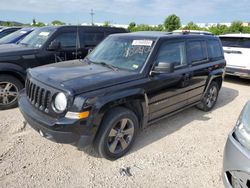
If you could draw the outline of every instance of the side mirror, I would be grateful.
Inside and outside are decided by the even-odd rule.
[[[48,50],[52,51],[56,51],[60,49],[61,47],[61,43],[58,41],[52,41],[49,46],[48,49]]]
[[[153,73],[157,74],[170,73],[174,72],[174,65],[175,67],[174,63],[166,62],[159,62],[157,66],[155,66],[152,72]]]

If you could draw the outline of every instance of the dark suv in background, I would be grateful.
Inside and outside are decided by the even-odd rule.
[[[0,28],[0,38],[2,38],[22,28],[20,27],[2,27],[4,28]]]
[[[56,142],[72,144],[81,147],[93,143],[99,154],[107,159],[114,160],[124,155],[131,147],[140,128],[144,128],[146,126],[189,107],[197,105],[201,110],[208,111],[214,107],[221,87],[225,71],[225,63],[222,47],[219,38],[211,35],[205,35],[156,32],[137,32],[139,33],[119,34],[112,35],[107,38],[90,54],[83,60],[76,60],[29,69],[25,89],[20,92],[19,99],[19,107],[23,115],[29,124],[43,136]]]
[[[124,29],[107,27],[85,26],[61,26],[57,27],[52,26],[48,27],[38,28],[23,39],[17,44],[10,44],[0,45],[0,109],[8,109],[17,105],[17,94],[24,86],[26,75],[26,69],[52,63],[68,60],[84,58],[88,53],[92,49],[107,36],[113,33],[123,33],[127,31]]]

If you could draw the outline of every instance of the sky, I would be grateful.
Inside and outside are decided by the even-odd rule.
[[[131,22],[135,22],[138,24],[149,24],[153,25],[162,24],[167,16],[171,14],[175,14],[181,18],[182,25],[191,21],[198,23],[225,23],[240,20],[246,22],[250,22],[250,0],[202,0],[204,1],[198,0],[0,0],[0,20],[9,21],[18,21],[24,23],[31,23],[33,18],[34,18],[38,21],[49,23],[54,20],[60,20],[66,23],[76,24],[85,23],[90,23],[91,21],[90,10],[93,9],[95,14],[94,17],[94,22],[98,23],[108,21],[114,24],[128,24]]]

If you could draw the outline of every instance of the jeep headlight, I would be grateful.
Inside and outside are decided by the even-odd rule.
[[[235,131],[235,135],[238,141],[245,147],[250,150],[250,102],[248,102],[246,106],[244,108],[236,125]]]
[[[62,112],[66,110],[67,106],[67,98],[65,94],[61,92],[57,94],[54,100],[54,107],[57,112]]]

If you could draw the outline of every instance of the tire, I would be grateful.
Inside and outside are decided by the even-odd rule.
[[[100,156],[105,158],[109,160],[115,160],[125,155],[129,151],[133,144],[139,129],[139,124],[137,116],[130,110],[126,108],[121,107],[117,107],[110,110],[105,116],[103,121],[97,134],[94,145],[96,150]]]
[[[12,76],[8,75],[1,75],[0,78],[0,110],[3,110],[13,108],[18,106],[18,100],[17,102],[18,93],[24,86],[18,79]]]
[[[201,99],[201,103],[197,105],[197,108],[203,111],[207,112],[211,110],[212,110],[215,105],[216,104],[219,92],[219,87],[217,83],[218,82],[212,81],[210,85],[209,86],[209,87],[202,100]]]

